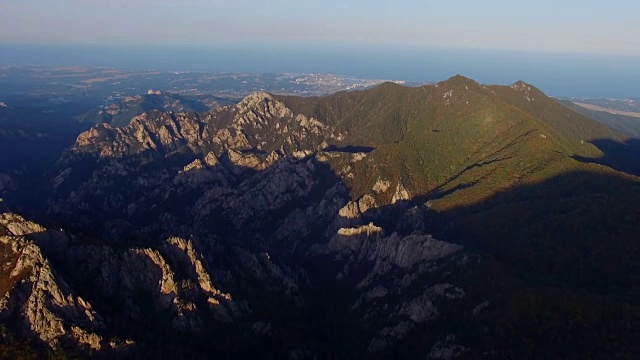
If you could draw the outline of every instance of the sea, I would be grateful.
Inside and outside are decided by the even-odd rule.
[[[194,46],[172,45],[158,46],[46,45],[0,44],[0,65],[66,66],[105,67],[135,70],[188,71],[200,72],[299,73],[333,74],[371,79],[400,80],[415,82],[437,82],[458,74],[471,78],[481,83],[507,85],[522,80],[539,88],[549,95],[558,97],[629,98],[640,98],[640,56],[631,56],[606,54],[569,53],[476,49],[442,48],[412,46],[325,44],[281,44],[249,43],[231,44]]]

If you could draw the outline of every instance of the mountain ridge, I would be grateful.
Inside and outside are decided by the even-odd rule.
[[[438,84],[412,88],[387,83],[373,89],[305,99],[256,92],[235,104],[201,113],[151,112],[135,117],[123,128],[101,123],[81,134],[55,165],[37,193],[2,192],[2,196],[51,229],[63,228],[70,240],[54,242],[32,238],[52,267],[107,322],[94,330],[103,355],[117,354],[107,340],[116,337],[132,356],[194,356],[217,353],[253,358],[268,351],[278,357],[385,357],[416,354],[429,358],[555,356],[633,356],[638,350],[633,326],[640,318],[637,300],[637,240],[640,179],[594,162],[606,155],[590,142],[602,137],[616,143],[625,137],[564,108],[523,81],[508,87],[486,86],[458,75]],[[18,311],[3,311],[19,318],[28,329],[32,322]],[[62,317],[62,324],[73,324],[75,319]]]
[[[92,110],[80,115],[76,116],[76,121],[83,123],[108,123],[115,127],[122,127],[128,124],[131,118],[153,110],[180,112],[190,111],[199,112],[203,112],[216,107],[225,106],[235,104],[235,100],[212,96],[182,96],[178,94],[150,90],[147,94],[126,97],[120,101],[112,102],[97,109]]]

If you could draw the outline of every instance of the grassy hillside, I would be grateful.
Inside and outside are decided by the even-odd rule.
[[[517,107],[531,114],[541,121],[553,127],[556,131],[570,139],[588,141],[596,139],[608,138],[623,141],[625,136],[608,128],[604,125],[577,113],[569,110],[534,87],[523,82],[518,82],[510,87],[498,86],[492,86],[492,88],[505,102]]]
[[[353,92],[340,92],[329,96],[308,98],[277,96],[288,107],[295,113],[301,113],[307,116],[312,116],[330,125],[334,126],[340,131],[348,134],[348,145],[365,146],[377,146],[401,140],[405,133],[408,120],[417,112],[415,106],[419,104],[419,91],[414,88],[410,88],[391,83],[386,83],[369,90]]]
[[[325,121],[348,133],[344,143],[355,146],[370,146],[375,148],[365,160],[350,165],[357,176],[346,180],[355,199],[370,192],[376,181],[382,179],[401,184],[413,195],[426,195],[434,208],[444,210],[458,205],[478,202],[501,190],[520,184],[533,183],[582,168],[585,164],[574,159],[600,159],[606,155],[589,141],[593,139],[607,139],[620,143],[625,137],[596,122],[567,109],[529,85],[518,83],[511,87],[487,87],[460,75],[435,85],[411,88],[388,83],[367,91],[337,94],[321,98],[280,98],[293,110]],[[375,195],[387,203],[393,193]]]

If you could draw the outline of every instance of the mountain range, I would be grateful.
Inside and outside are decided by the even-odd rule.
[[[3,268],[0,277],[1,352],[15,356],[40,356],[298,358],[634,358],[640,354],[638,245],[640,188],[636,158],[628,150],[634,140],[563,105],[522,81],[509,86],[485,86],[460,75],[436,84],[410,88],[387,82],[372,89],[315,97],[300,97],[253,93],[236,104],[221,102],[211,109],[138,106],[165,95],[151,94],[117,105],[118,114],[95,121],[95,113],[85,118],[98,123],[81,133],[39,179],[6,172],[0,186],[0,246]]]
[[[590,118],[603,123],[613,129],[633,138],[640,138],[640,117],[636,116],[623,115],[618,113],[612,113],[616,110],[602,111],[589,109],[568,100],[561,100],[561,104],[576,112]]]

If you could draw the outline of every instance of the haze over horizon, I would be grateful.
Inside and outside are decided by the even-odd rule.
[[[526,3],[497,0],[479,2],[463,1],[445,2],[406,0],[398,2],[353,0],[349,1],[311,1],[299,2],[277,0],[266,3],[253,0],[228,1],[224,0],[153,1],[143,0],[134,1],[34,0],[28,2],[9,0],[0,4],[0,41],[13,43],[50,44],[142,44],[146,45],[187,44],[200,46],[242,42],[295,43],[335,43],[389,45],[393,44],[471,48],[599,53],[623,55],[640,55],[640,26],[635,15],[640,12],[640,4],[618,0],[609,1],[605,8],[600,1],[565,1],[560,6],[554,1],[546,0]]]
[[[634,17],[640,10],[640,4],[614,0],[604,5],[598,1],[566,1],[560,6],[549,0],[527,3],[492,0],[479,3],[468,1],[443,2],[407,0],[393,3],[378,1],[315,1],[297,2],[278,0],[263,3],[252,0],[190,0],[181,2],[140,0],[136,1],[36,0],[25,2],[11,0],[0,3],[0,64],[105,66],[118,68],[221,72],[291,72],[324,73],[415,81],[439,81],[459,73],[485,83],[509,84],[519,80],[529,81],[554,96],[599,97],[640,97],[637,85],[640,81],[640,25]]]

